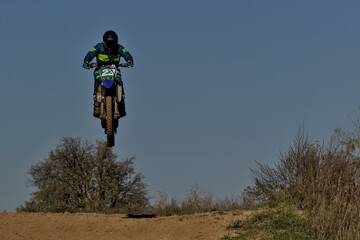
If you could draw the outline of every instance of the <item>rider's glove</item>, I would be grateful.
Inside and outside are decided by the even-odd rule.
[[[133,61],[129,60],[128,62],[127,60],[128,67],[131,67],[131,69],[134,65]]]
[[[90,69],[90,66],[88,62],[84,62],[82,66],[82,67],[86,69]]]

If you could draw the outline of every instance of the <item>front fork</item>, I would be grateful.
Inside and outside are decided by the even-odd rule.
[[[97,88],[96,99],[99,103],[100,101],[100,119],[105,119],[106,114],[105,109],[105,103],[106,91],[112,90],[104,88],[100,83]],[[119,107],[118,109],[119,102],[123,100],[124,98],[123,89],[121,85],[120,84],[116,84],[115,88],[116,86],[115,92],[116,96],[115,98],[111,98],[113,99],[114,113],[114,119],[118,119],[119,115]]]

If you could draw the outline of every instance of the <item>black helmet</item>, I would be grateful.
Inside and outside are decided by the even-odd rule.
[[[113,31],[109,30],[110,31],[106,31],[103,36],[103,41],[107,47],[113,47],[117,45],[118,43],[118,38],[117,34]]]

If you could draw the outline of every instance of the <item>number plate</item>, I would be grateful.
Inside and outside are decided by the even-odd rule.
[[[103,68],[102,70],[101,68],[100,75],[103,80],[104,79],[114,79],[116,76],[116,68]]]

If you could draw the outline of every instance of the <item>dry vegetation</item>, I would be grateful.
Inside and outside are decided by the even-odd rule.
[[[359,182],[360,178],[359,159],[359,136],[354,134],[346,134],[337,128],[329,144],[320,144],[316,142],[310,142],[308,137],[300,130],[293,143],[285,154],[281,154],[278,162],[272,167],[258,163],[259,169],[253,170],[255,186],[245,189],[244,196],[247,203],[262,204],[266,203],[271,207],[278,207],[285,203],[291,205],[297,210],[301,210],[303,216],[306,221],[306,227],[303,231],[307,239],[360,239],[359,231],[360,217],[360,187]],[[303,235],[300,239],[306,239]]]
[[[159,215],[167,216],[177,214],[175,215],[189,214],[209,212],[221,212],[226,211],[237,210],[242,208],[242,202],[241,198],[235,198],[237,197],[230,198],[226,197],[226,198],[214,201],[211,192],[203,193],[200,192],[197,185],[189,190],[188,195],[184,200],[178,201],[174,198],[172,198],[169,203],[166,193],[163,191],[158,192],[160,200],[156,201],[153,207],[151,207],[153,212]]]

